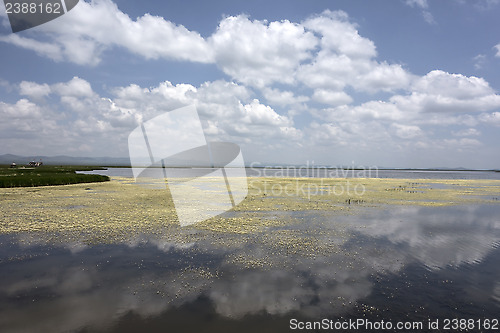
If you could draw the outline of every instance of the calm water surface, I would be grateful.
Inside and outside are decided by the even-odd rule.
[[[500,179],[500,172],[490,171],[437,171],[415,170],[379,170],[375,168],[362,170],[313,168],[284,168],[280,169],[272,168],[246,168],[247,177],[301,177],[324,178],[389,178],[412,179]],[[98,174],[119,177],[133,177],[132,168],[109,168],[106,170],[97,170],[80,173]],[[191,169],[173,168],[166,168],[169,177],[182,176],[186,174],[183,171]],[[201,175],[206,173],[211,169],[201,168],[197,168]],[[148,169],[145,170],[147,176]]]
[[[403,321],[422,322],[425,328],[411,332],[438,332],[426,328],[429,321],[459,318],[479,320],[500,318],[500,205],[471,206],[431,207],[403,206],[359,208],[360,213],[331,216],[317,215],[313,212],[293,213],[303,222],[248,235],[218,235],[190,228],[184,232],[198,235],[195,242],[178,244],[165,235],[149,235],[121,244],[90,246],[76,243],[55,245],[46,244],[32,235],[0,236],[0,332],[290,332],[290,320],[318,321],[324,318],[336,321],[364,319],[372,321]],[[278,243],[280,234],[295,235],[307,241],[307,246],[289,247],[292,242]],[[252,264],[247,260],[239,261],[240,257],[253,258]],[[232,244],[224,243],[224,237],[232,239]]]

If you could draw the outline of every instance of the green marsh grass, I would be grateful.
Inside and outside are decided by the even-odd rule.
[[[98,167],[82,166],[60,166],[44,165],[37,167],[26,167],[22,166],[13,168],[7,165],[0,165],[0,188],[23,187],[30,187],[73,184],[99,182],[109,181],[109,177],[100,175],[95,175],[77,174],[76,171],[88,171],[102,168]]]

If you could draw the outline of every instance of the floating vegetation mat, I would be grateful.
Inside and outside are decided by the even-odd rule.
[[[321,220],[322,216],[327,217],[330,222],[335,214],[353,214],[361,207],[384,207],[388,205],[419,205],[434,206],[472,204],[499,203],[500,193],[500,180],[443,180],[348,178],[337,179],[299,178],[248,178],[248,196],[232,210],[197,224],[180,228],[172,199],[168,190],[160,187],[150,188],[136,185],[132,179],[114,177],[111,182],[30,188],[0,188],[0,234],[28,234],[54,241],[75,242],[87,244],[125,242],[147,234],[168,235],[175,244],[189,244],[208,236],[213,237],[225,233],[218,242],[222,245],[231,238],[227,234],[240,235],[238,242],[246,242],[254,234],[273,228],[285,234],[281,240],[289,245],[280,251],[296,252],[307,246],[313,252],[317,250],[314,242],[303,240],[305,236],[285,231],[288,225],[296,227],[313,218]],[[322,236],[319,229],[316,236]]]

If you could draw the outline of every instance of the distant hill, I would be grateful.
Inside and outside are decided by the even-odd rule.
[[[58,156],[22,156],[10,154],[0,155],[0,164],[10,164],[14,162],[18,165],[24,165],[31,161],[41,161],[45,164],[52,165],[85,165],[108,166],[130,166],[130,162],[129,158],[96,157],[75,157],[62,155]]]
[[[45,164],[52,165],[84,165],[107,166],[119,166],[130,167],[130,159],[127,157],[113,158],[115,157],[76,157],[63,155],[57,156],[22,156],[10,154],[0,155],[0,164],[10,164],[14,162],[19,165],[25,165],[31,161],[41,161]],[[446,167],[418,168],[408,168],[388,167],[379,166],[378,170],[398,170],[421,171],[471,171],[475,170],[462,167],[456,167],[452,168]],[[264,163],[259,163],[253,164],[247,160],[246,166],[249,167],[253,166],[255,168],[297,168],[306,167],[303,165]],[[316,165],[312,164],[307,167],[320,168],[345,169],[351,169],[353,166],[334,166]],[[178,161],[180,165],[188,165],[193,166],[192,163],[183,164]]]

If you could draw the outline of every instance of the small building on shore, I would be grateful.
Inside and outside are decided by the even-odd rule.
[[[44,164],[43,163],[42,161],[37,162],[33,161],[32,161],[28,163],[28,166],[31,167],[38,167]]]

